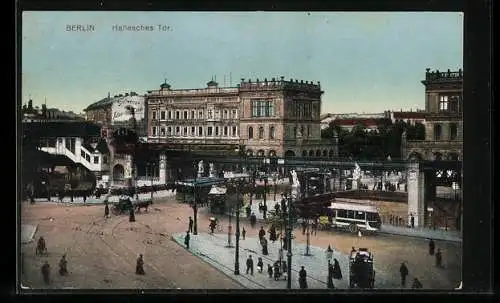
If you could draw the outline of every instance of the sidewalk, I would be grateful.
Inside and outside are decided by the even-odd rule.
[[[175,191],[169,190],[165,190],[161,191],[153,192],[153,199],[168,197],[175,197]],[[83,197],[74,197],[72,203],[70,197],[64,197],[61,203],[76,204],[84,204]],[[97,199],[94,197],[87,197],[85,204],[103,204],[105,195],[101,195],[99,199]],[[59,198],[55,196],[51,196],[50,201],[44,198],[36,198],[34,202],[53,202],[59,203]],[[145,200],[151,198],[151,193],[142,193],[138,195],[140,200]],[[119,196],[110,196],[108,200],[111,203],[119,201]]]
[[[424,228],[416,228],[400,227],[389,225],[382,225],[379,232],[384,233],[404,236],[415,237],[438,240],[456,242],[462,242],[461,232],[455,231],[435,230]]]
[[[261,254],[261,246],[257,238],[248,237],[244,240],[240,239],[240,275],[234,275],[235,251],[234,245],[235,240],[233,235],[231,242],[233,247],[227,249],[228,234],[214,234],[200,233],[196,235],[191,235],[189,251],[239,283],[246,288],[255,289],[283,289],[287,288],[287,282],[283,280],[276,281],[267,275],[267,265],[279,259],[279,253],[280,241],[273,243],[269,241],[269,255],[265,256]],[[328,270],[325,248],[310,246],[310,256],[304,256],[306,245],[292,241],[292,289],[299,289],[298,272],[301,266],[305,266],[307,273],[307,281],[309,289],[326,289]],[[348,289],[349,273],[349,256],[337,251],[333,246],[334,251],[333,255],[339,262],[343,276],[343,280],[334,280],[334,284],[337,289]],[[388,288],[399,287],[387,282],[386,275],[377,270],[376,277],[376,288]],[[254,275],[246,274],[246,260],[250,254],[254,262]],[[175,234],[172,239],[184,248],[184,234]],[[256,268],[259,256],[263,259],[264,267],[263,273],[259,273]],[[286,260],[286,250],[283,256]]]
[[[21,243],[24,244],[30,243],[33,239],[38,227],[38,225],[34,225],[22,224],[21,227]]]

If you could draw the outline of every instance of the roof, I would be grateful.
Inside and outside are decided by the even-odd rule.
[[[86,111],[102,108],[112,104],[114,100],[114,98],[107,97],[105,98],[100,100],[96,102],[91,104],[86,108],[83,110]]]
[[[176,181],[175,184],[185,186],[191,187],[195,185],[198,186],[210,186],[219,184],[225,181],[225,179],[223,178],[209,177],[199,177],[201,178],[191,179],[187,179],[180,181]]]
[[[371,205],[367,205],[350,203],[346,203],[332,202],[330,206],[327,208],[334,209],[351,210],[356,211],[371,212],[378,213],[378,211],[375,207]]]
[[[427,115],[427,113],[425,112],[393,112],[394,119],[425,119]]]
[[[386,123],[387,119],[381,118],[377,119],[373,118],[368,118],[348,119],[338,118],[340,119],[336,119],[332,122],[336,125],[345,126],[354,126],[360,124],[367,126],[377,126]]]
[[[23,122],[22,125],[23,133],[31,138],[50,137],[99,137],[101,130],[100,126],[91,122],[85,121],[44,121],[42,122],[37,122],[31,123]]]

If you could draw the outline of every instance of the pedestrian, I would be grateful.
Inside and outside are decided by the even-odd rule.
[[[193,231],[193,224],[194,222],[191,216],[189,216],[189,220],[188,231],[192,233]]]
[[[276,261],[274,264],[274,280],[277,281],[279,279],[280,275],[280,268],[279,261]]]
[[[261,228],[262,229],[260,229],[258,234],[259,238],[259,240],[263,240],[262,239],[265,235],[266,234],[264,229],[262,225]]]
[[[187,231],[185,236],[184,239],[184,244],[185,244],[187,249],[189,249],[189,245],[190,237],[189,231]]]
[[[61,259],[59,263],[59,272],[61,276],[66,276],[68,274],[67,265],[66,254],[64,254]]]
[[[104,208],[105,216],[103,217],[108,218],[109,218],[109,207],[107,201],[105,203],[105,210]]]
[[[262,273],[263,269],[263,262],[261,257],[258,258],[257,268],[259,273]]]
[[[334,269],[333,265],[332,265],[330,260],[328,260],[328,269],[327,284],[327,288],[331,289],[335,288],[333,282],[333,275]]]
[[[253,274],[253,260],[251,255],[250,254],[246,262],[246,274],[250,273],[249,272],[249,270],[252,276]]]
[[[419,280],[417,279],[419,278],[414,278],[412,285],[412,289],[421,289],[423,286]]]
[[[389,222],[392,226],[393,222],[393,215],[391,214],[389,218]]]
[[[275,203],[274,207],[277,214],[278,212],[279,214],[280,207],[278,203]]]
[[[435,256],[436,263],[436,267],[441,268],[442,268],[442,254],[440,248],[438,248],[436,253]]]
[[[250,205],[247,205],[245,209],[246,213],[246,216],[249,218],[251,215],[251,209]]]
[[[406,266],[404,262],[402,262],[400,268],[401,282],[401,286],[404,288],[406,285],[406,276],[407,278],[409,271],[408,273],[408,268]]]
[[[288,238],[285,234],[283,237],[282,244],[283,242],[283,250],[288,250]]]
[[[339,263],[337,259],[334,259],[334,263],[332,269],[332,275],[334,279],[338,280],[342,280],[342,272]]]
[[[272,278],[273,276],[273,267],[269,264],[267,265],[268,269],[267,270],[269,278]]]
[[[262,253],[263,255],[267,255],[269,254],[268,251],[268,243],[267,239],[263,237],[262,240]]]
[[[41,271],[45,284],[50,284],[50,266],[48,262],[49,261],[45,261],[41,268]]]
[[[430,239],[429,244],[429,255],[433,256],[434,254],[435,248],[435,244],[433,240],[434,239]]]
[[[315,236],[317,234],[317,230],[318,224],[317,219],[314,219],[313,222],[312,226],[312,230]]]
[[[403,219],[400,215],[399,217],[399,221],[398,219],[399,223],[399,226],[403,226]]]
[[[250,223],[252,228],[254,228],[256,223],[256,215],[252,212],[250,216]]]
[[[410,222],[411,228],[414,228],[415,224],[415,219],[413,214],[411,214],[410,218]]]
[[[274,225],[272,225],[269,231],[269,239],[274,243],[277,239],[276,229],[275,229]]]
[[[305,266],[301,266],[301,270],[299,272],[299,285],[301,289],[307,289],[307,273],[304,267]]]
[[[129,222],[135,222],[135,218],[134,209],[132,208],[130,208],[129,213]]]
[[[305,235],[307,226],[307,224],[305,220],[303,220],[302,223],[302,231],[303,235]]]
[[[44,236],[40,236],[40,237],[37,243],[36,252],[35,250],[36,255],[46,254],[47,250],[46,247],[46,243],[43,237]]]
[[[140,254],[137,260],[136,265],[136,274],[139,275],[145,275],[144,269],[143,267],[144,265],[143,256],[144,255]]]
[[[242,233],[243,240],[245,240],[246,235],[246,231],[244,227],[243,226]]]

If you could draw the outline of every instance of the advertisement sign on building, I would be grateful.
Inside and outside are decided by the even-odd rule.
[[[118,97],[116,101],[113,102],[112,107],[112,124],[122,122],[126,122],[130,120],[132,116],[128,108],[132,106],[135,110],[135,117],[137,121],[144,119],[145,113],[145,100],[143,96],[139,96],[133,95],[135,96],[130,96]]]

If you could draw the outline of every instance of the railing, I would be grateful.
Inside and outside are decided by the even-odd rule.
[[[441,140],[437,141],[419,140],[412,140],[406,142],[406,148],[430,148],[457,149],[461,149],[463,146],[463,141],[461,140]]]
[[[151,91],[147,96],[168,96],[189,95],[194,95],[217,94],[237,94],[240,90],[237,88],[202,88],[200,89],[185,89],[167,90],[163,90]]]
[[[453,79],[454,80],[463,78],[463,73],[461,69],[460,70],[456,72],[452,72],[449,70],[445,72],[441,72],[437,71],[431,72],[428,71],[426,74],[426,80],[428,81],[445,80],[449,80]]]

